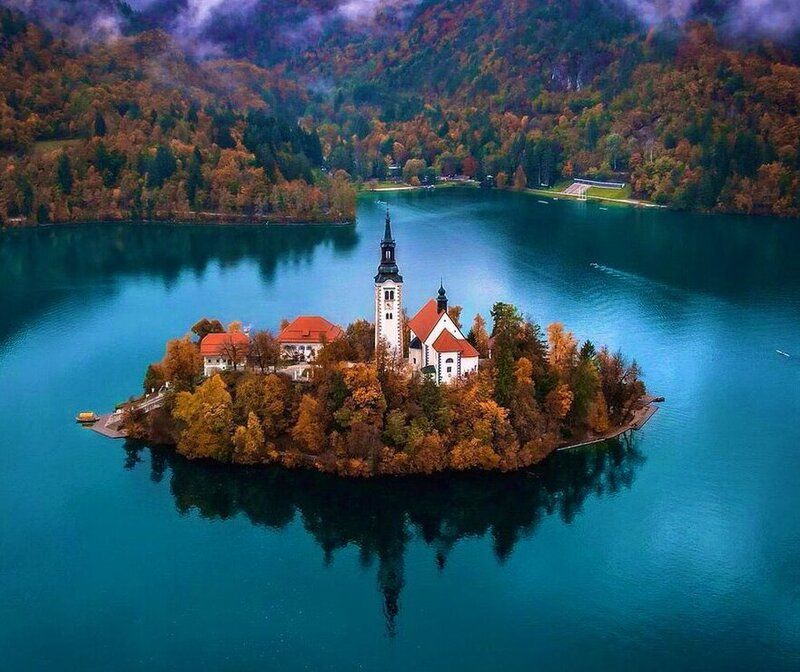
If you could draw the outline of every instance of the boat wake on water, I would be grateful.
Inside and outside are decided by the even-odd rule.
[[[652,279],[641,275],[624,271],[595,262],[588,264],[593,268],[611,277],[624,282],[646,287],[655,288],[670,293],[674,293],[677,291],[675,287]]]

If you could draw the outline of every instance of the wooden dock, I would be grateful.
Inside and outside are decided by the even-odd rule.
[[[116,412],[99,416],[99,419],[93,424],[89,428],[105,437],[113,439],[125,438],[128,435],[121,429],[122,413]]]
[[[621,427],[602,435],[577,443],[564,445],[555,450],[559,451],[583,447],[615,439],[627,433],[641,429],[652,417],[658,409],[657,403],[664,401],[664,397],[655,397],[647,395],[640,400],[641,406],[635,410],[630,420]]]

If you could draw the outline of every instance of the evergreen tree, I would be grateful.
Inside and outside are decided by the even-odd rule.
[[[100,111],[97,111],[95,115],[94,126],[94,135],[98,137],[105,137],[107,130],[106,121]]]
[[[203,182],[201,169],[202,159],[199,149],[195,148],[188,166],[187,171],[186,191],[189,203],[193,208],[196,203],[197,191],[203,187]]]
[[[58,160],[57,171],[57,182],[63,194],[70,195],[72,191],[73,183],[73,179],[70,160],[66,153],[62,153]]]

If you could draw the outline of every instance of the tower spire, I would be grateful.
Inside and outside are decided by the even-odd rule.
[[[384,242],[388,242],[393,241],[391,229],[391,221],[389,209],[388,204],[386,209],[385,224],[385,230],[383,240]]]
[[[393,357],[402,357],[402,344],[403,340],[402,325],[402,287],[403,279],[400,274],[395,255],[396,243],[392,236],[390,212],[387,205],[384,235],[380,243],[381,256],[375,279],[375,338],[376,350],[384,344]]]
[[[438,291],[437,302],[437,311],[440,313],[447,311],[448,301],[445,290],[443,286],[443,279],[440,279],[440,287]]]
[[[384,235],[380,243],[381,251],[381,257],[378,272],[375,278],[376,283],[391,279],[397,282],[402,282],[402,276],[400,275],[395,256],[396,243],[392,236],[390,212],[387,205],[385,224],[385,228]]]

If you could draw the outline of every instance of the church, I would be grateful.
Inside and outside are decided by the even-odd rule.
[[[466,339],[447,311],[448,301],[444,287],[441,283],[437,297],[429,300],[408,322],[409,335],[408,362],[412,369],[432,376],[437,383],[448,383],[477,370],[479,361],[479,353]],[[382,342],[395,357],[403,357],[403,316],[402,312],[403,278],[400,274],[396,259],[396,243],[392,236],[390,215],[387,208],[384,236],[380,243],[381,257],[375,280],[375,303],[376,347]]]

